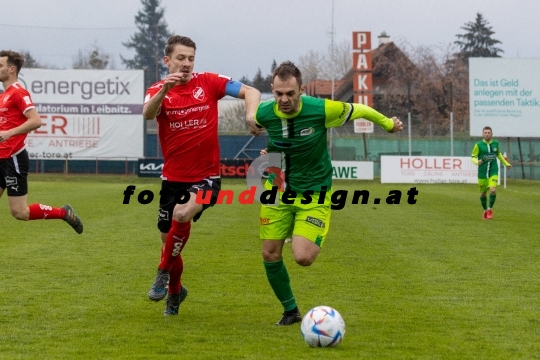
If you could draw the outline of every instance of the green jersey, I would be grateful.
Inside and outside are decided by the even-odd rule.
[[[472,153],[472,159],[475,164],[478,164],[478,160],[482,160],[482,164],[478,168],[478,179],[487,179],[493,176],[498,176],[498,164],[496,160],[498,158],[504,165],[508,165],[508,163],[501,154],[498,140],[492,139],[488,142],[484,140],[477,142],[474,147]]]
[[[310,190],[318,193],[323,186],[330,190],[332,183],[332,166],[330,157],[327,147],[327,128],[341,126],[349,120],[363,118],[378,124],[388,131],[392,130],[394,125],[393,121],[368,106],[316,98],[304,95],[300,97],[299,109],[297,113],[289,115],[280,112],[276,100],[270,100],[259,104],[256,114],[255,119],[258,124],[266,129],[269,136],[268,152],[281,153],[281,169],[285,176],[285,189],[301,193]]]

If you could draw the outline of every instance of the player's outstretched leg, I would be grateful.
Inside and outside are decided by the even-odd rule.
[[[172,315],[178,315],[179,308],[180,304],[184,301],[188,294],[188,293],[187,289],[183,286],[182,286],[179,294],[168,294],[166,306],[164,313],[165,316]]]
[[[170,272],[158,268],[157,274],[153,284],[148,294],[149,299],[153,301],[159,301],[163,299],[167,294],[167,289],[170,276]]]
[[[65,215],[63,219],[66,222],[80,235],[83,231],[83,225],[81,220],[76,214],[73,209],[71,205],[67,204],[62,206],[62,208],[66,211]]]
[[[286,325],[284,326],[295,324],[293,323],[298,323],[302,321],[302,318],[299,310],[297,306],[294,309],[287,311],[284,312],[282,318],[274,325],[281,326]]]

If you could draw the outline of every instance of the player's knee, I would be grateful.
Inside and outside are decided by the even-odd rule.
[[[295,261],[298,265],[306,267],[306,266],[310,266],[315,260],[317,255],[303,254],[298,256],[295,255]]]
[[[496,188],[491,188],[490,190],[490,194],[493,195],[497,194],[496,193]]]
[[[190,222],[193,217],[193,216],[187,207],[176,207],[174,210],[173,215],[173,219],[177,221],[178,222]]]
[[[264,261],[267,262],[273,262],[278,261],[280,260],[282,256],[281,252],[271,251],[267,249],[263,249],[262,252],[262,256]]]

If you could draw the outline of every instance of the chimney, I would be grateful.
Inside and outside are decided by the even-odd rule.
[[[390,36],[385,33],[387,32],[383,31],[378,37],[379,41],[379,46],[390,42]]]

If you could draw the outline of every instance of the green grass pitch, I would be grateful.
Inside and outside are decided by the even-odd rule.
[[[163,317],[164,302],[152,303],[146,296],[158,266],[160,242],[156,226],[159,180],[117,176],[87,176],[31,175],[29,201],[58,206],[70,202],[83,220],[86,231],[79,236],[63,221],[18,222],[10,216],[6,196],[0,197],[0,359],[406,359],[540,359],[540,181],[509,181],[507,189],[499,188],[492,221],[481,220],[482,213],[476,185],[418,185],[417,204],[408,205],[406,193],[413,184],[380,185],[377,181],[333,183],[336,190],[370,190],[369,205],[350,205],[350,197],[344,209],[333,211],[329,236],[316,262],[306,269],[295,264],[288,243],[283,251],[295,294],[302,313],[317,305],[329,305],[341,312],[347,326],[343,343],[333,349],[311,349],[303,342],[298,325],[283,328],[273,326],[283,312],[266,279],[260,253],[258,204],[240,205],[236,199],[232,205],[218,205],[206,211],[200,221],[192,225],[192,235],[183,253],[185,267],[183,282],[190,292],[177,317]],[[148,205],[140,205],[136,198],[141,190],[152,190],[157,197]],[[404,192],[400,204],[387,205],[385,199],[391,189]],[[222,188],[242,192],[246,184],[239,180],[224,180]],[[129,206],[122,204],[125,186],[137,185]],[[373,204],[374,197],[382,198],[380,205]]]

